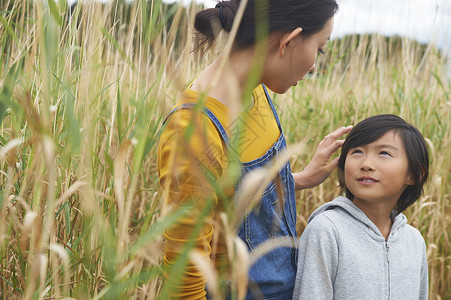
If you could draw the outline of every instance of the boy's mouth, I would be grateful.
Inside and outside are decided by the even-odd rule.
[[[363,183],[374,183],[379,182],[379,181],[371,177],[361,177],[356,180]]]

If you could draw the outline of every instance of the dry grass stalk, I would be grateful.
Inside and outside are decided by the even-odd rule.
[[[70,20],[63,0],[55,2],[56,10],[45,1],[1,1],[0,6],[0,191],[0,242],[1,288],[6,298],[68,297],[86,299],[103,297],[153,299],[162,294],[161,256],[162,240],[156,238],[135,246],[137,242],[167,218],[161,215],[162,196],[156,178],[156,144],[161,116],[168,112],[186,85],[223,49],[221,45],[201,57],[191,54],[193,26],[191,22],[198,8],[193,3],[188,9],[177,5],[172,9],[158,1],[112,2],[105,4],[91,2],[74,7]],[[451,145],[450,108],[451,82],[445,60],[433,45],[420,45],[408,39],[371,35],[330,42],[328,54],[319,58],[313,80],[306,80],[284,96],[277,96],[275,100],[289,144],[306,141],[305,147],[290,159],[294,171],[305,167],[321,137],[338,127],[354,123],[376,113],[396,113],[417,126],[424,133],[431,151],[431,179],[425,187],[424,196],[406,212],[409,222],[419,228],[426,240],[430,279],[430,299],[445,299],[451,297],[451,260],[450,237],[451,219],[450,182],[451,160],[448,153]],[[245,274],[255,258],[246,256],[242,243],[236,240],[236,228],[251,204],[247,201],[262,192],[256,187],[276,175],[276,167],[249,175],[236,216],[221,216],[229,250],[229,260],[238,267],[230,277],[241,298],[247,285]],[[301,229],[310,213],[320,205],[340,194],[335,175],[318,187],[298,193],[298,225]],[[234,95],[233,116],[239,117],[242,105]],[[133,139],[137,141],[129,155],[125,153]],[[217,282],[225,277],[218,274]]]

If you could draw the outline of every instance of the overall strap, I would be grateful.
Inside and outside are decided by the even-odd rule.
[[[221,123],[213,113],[213,112],[203,105],[201,111],[203,113],[211,120],[218,131],[222,139],[229,148],[230,145],[230,139],[225,129]],[[196,103],[186,103],[176,107],[170,112],[166,118],[163,123],[163,127],[164,126],[171,116],[177,111],[181,109],[196,109]]]
[[[275,118],[279,129],[281,133],[283,133],[282,126],[281,126],[279,118],[277,113],[270,96],[269,95],[265,85],[263,84],[262,83],[263,88],[269,104],[272,110],[273,114]]]

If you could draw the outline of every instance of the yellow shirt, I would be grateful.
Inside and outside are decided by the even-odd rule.
[[[169,118],[160,139],[158,150],[158,168],[160,183],[165,193],[164,209],[169,210],[182,206],[193,205],[194,209],[165,232],[166,243],[164,251],[164,263],[168,274],[184,247],[190,240],[194,242],[193,248],[213,260],[217,268],[225,264],[226,257],[224,239],[220,238],[213,240],[218,241],[218,245],[212,245],[213,235],[220,234],[218,212],[222,210],[221,200],[215,194],[209,180],[219,179],[227,166],[227,148],[212,121],[204,114],[194,109],[180,109]],[[240,132],[239,155],[241,161],[245,162],[260,158],[276,142],[280,134],[275,118],[267,99],[263,88],[260,84],[253,92],[254,105],[242,116],[244,122]],[[205,279],[192,263],[188,262],[184,270],[182,281],[175,283],[168,288],[171,298],[205,299]],[[206,96],[204,104],[216,117],[221,123],[229,135],[234,122],[230,118],[230,113],[228,108],[216,99]],[[197,103],[200,97],[198,93],[188,88],[183,94],[176,107],[186,103]],[[199,219],[207,204],[206,199],[213,199],[213,206],[204,220]],[[204,221],[194,239],[190,238],[198,223]]]

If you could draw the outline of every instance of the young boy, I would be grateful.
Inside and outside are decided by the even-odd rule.
[[[407,224],[406,217],[400,213],[417,200],[421,194],[423,185],[428,176],[429,168],[428,150],[421,133],[414,127],[395,115],[377,115],[364,120],[355,126],[344,143],[338,165],[340,185],[345,188],[346,197],[339,197],[317,209],[310,217],[306,228],[299,241],[298,267],[293,299],[428,299],[428,275],[425,242],[418,230]]]

